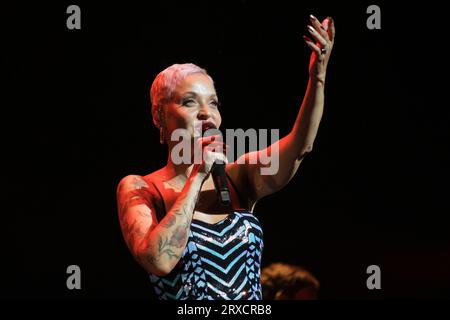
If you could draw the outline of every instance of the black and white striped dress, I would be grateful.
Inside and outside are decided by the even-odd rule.
[[[212,300],[224,299],[229,300],[262,300],[260,273],[263,244],[262,230],[258,219],[250,212],[243,210],[234,210],[225,219],[214,224],[207,223],[193,218],[187,244],[180,260],[171,273],[163,277],[156,276],[151,274],[150,279],[159,298],[165,300],[203,299]]]

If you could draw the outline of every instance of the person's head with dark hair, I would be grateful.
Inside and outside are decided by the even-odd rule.
[[[284,263],[274,263],[262,269],[261,278],[263,295],[263,299],[268,300],[308,300],[317,299],[317,296],[320,285],[319,281],[309,272],[301,267]]]

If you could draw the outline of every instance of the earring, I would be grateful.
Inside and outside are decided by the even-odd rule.
[[[164,135],[163,128],[160,128],[160,144],[164,144]]]

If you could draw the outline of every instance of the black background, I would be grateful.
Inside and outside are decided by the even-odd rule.
[[[449,120],[446,78],[448,27],[441,4],[408,2],[392,4],[377,2],[342,3],[336,1],[284,2],[240,1],[199,2],[149,1],[144,4],[127,2],[94,4],[84,1],[73,3],[3,5],[1,13],[3,94],[2,113],[3,184],[1,289],[3,298],[153,298],[146,274],[133,260],[122,239],[116,212],[115,187],[122,177],[129,174],[147,174],[165,165],[166,151],[159,143],[159,133],[151,124],[149,88],[157,72],[174,63],[193,62],[207,69],[214,79],[222,106],[223,128],[279,128],[281,136],[289,133],[306,89],[309,50],[302,39],[311,12],[321,19],[329,15],[335,19],[337,35],[327,77],[325,112],[313,152],[304,161],[297,175],[285,189],[260,201],[255,209],[265,232],[264,265],[278,261],[300,264],[314,273],[321,283],[320,299],[450,298],[450,244],[448,232]],[[72,264],[80,265],[82,272],[82,291],[69,291],[66,287],[66,267]],[[369,291],[366,286],[366,267],[379,264],[382,274],[382,290]],[[381,6],[382,30],[368,30],[366,9],[371,3]],[[81,30],[67,30],[66,7],[77,3],[81,9]]]

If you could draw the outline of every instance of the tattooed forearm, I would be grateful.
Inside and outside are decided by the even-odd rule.
[[[184,248],[184,245],[185,247],[188,236],[188,231],[186,227],[184,226],[178,226],[174,231],[170,240],[169,244],[178,248]]]
[[[160,261],[161,257],[165,255],[169,258],[179,259],[180,255],[175,252],[173,247],[178,248],[184,248],[187,237],[187,233],[183,230],[179,230],[179,227],[172,236],[163,240],[162,237],[159,237],[158,242],[158,250],[157,248],[158,253],[154,256],[150,256],[152,262],[156,262]]]
[[[157,249],[152,256],[151,260],[153,263],[162,261],[161,257],[170,260],[175,259],[177,262],[180,258],[183,250],[186,245],[190,228],[190,223],[192,218],[192,214],[190,215],[184,213],[180,216],[175,215],[175,212],[170,211],[159,225],[162,228],[166,229],[166,237],[164,237],[164,233],[160,232],[158,236],[156,231],[155,233],[149,237],[158,237]],[[152,242],[150,238],[149,240],[148,247],[150,247]]]
[[[176,222],[176,216],[172,215],[168,215],[165,219],[162,220],[161,225],[165,228],[169,228],[173,226]]]
[[[130,250],[147,271],[159,274],[167,274],[178,262],[187,244],[189,236],[191,223],[195,208],[205,176],[193,171],[172,208],[161,221],[156,221],[156,216],[154,212],[154,193],[144,179],[138,176],[129,176],[123,179],[123,183],[119,184],[117,192],[118,202],[119,218],[124,237]]]
[[[142,251],[146,253],[144,257],[154,270],[167,270],[166,272],[172,270],[181,257],[189,238],[190,226],[197,201],[203,181],[199,176],[197,179],[189,179],[175,203],[166,215],[152,232],[147,234],[142,244]]]
[[[168,257],[170,259],[174,258],[175,259],[180,259],[180,256],[175,253],[171,248],[166,246],[167,242],[168,242],[167,239],[163,241],[160,236],[158,243],[158,254],[156,255],[151,255],[147,256],[148,263],[149,262],[155,264],[155,263],[159,263],[161,259],[164,255]]]
[[[173,207],[173,211],[175,215],[190,215],[194,210],[197,203],[198,198],[199,194],[197,193],[192,197],[191,201],[177,201]]]

